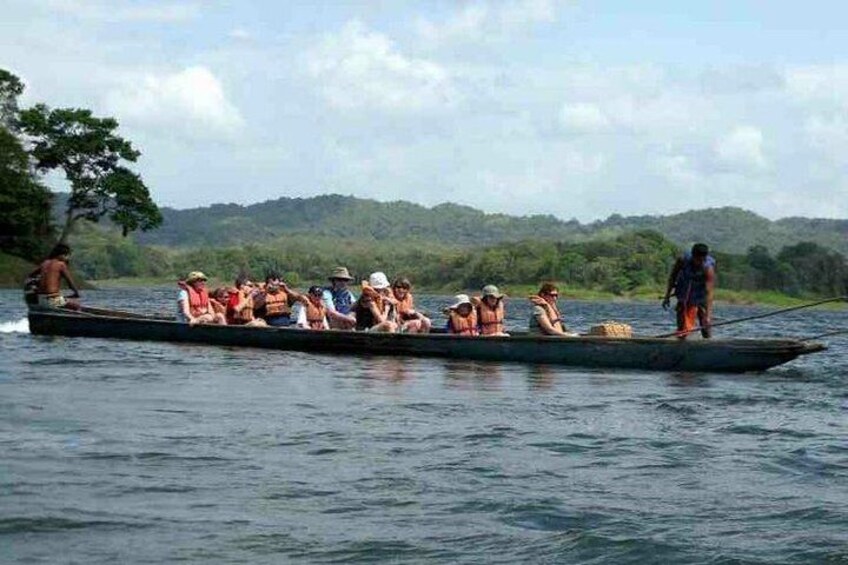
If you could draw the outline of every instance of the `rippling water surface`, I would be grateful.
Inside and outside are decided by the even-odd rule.
[[[28,335],[18,292],[2,291],[0,305],[0,562],[282,562],[385,561],[647,563],[847,563],[848,555],[848,338],[830,338],[830,350],[760,374],[737,375],[610,371],[443,360],[329,356],[259,350],[91,339],[49,338]],[[848,312],[817,309],[726,328],[722,335],[809,336],[848,326]],[[629,321],[642,334],[667,330],[672,320],[654,304],[566,303],[567,317],[578,330],[605,318]],[[174,293],[169,289],[88,292],[90,302],[144,311],[171,310]],[[724,306],[716,315],[728,319],[764,310]],[[513,325],[521,326],[528,309],[515,300]],[[446,299],[426,296],[420,301],[434,312]]]

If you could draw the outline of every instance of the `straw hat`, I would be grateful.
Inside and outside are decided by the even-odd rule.
[[[448,308],[454,310],[463,305],[473,306],[472,302],[467,294],[459,294],[454,297],[454,303]]]
[[[328,278],[331,281],[335,279],[348,281],[353,280],[353,278],[346,267],[338,267],[334,269],[332,273]]]
[[[504,297],[504,294],[500,293],[498,287],[494,285],[487,285],[482,288],[482,296],[484,297],[491,296],[499,299]]]
[[[384,272],[375,272],[370,275],[369,280],[369,285],[373,288],[379,290],[389,288],[390,284],[388,279]]]
[[[203,280],[203,281],[207,280],[206,275],[202,272],[198,271],[194,271],[189,273],[186,279],[186,283],[191,283],[199,280]]]

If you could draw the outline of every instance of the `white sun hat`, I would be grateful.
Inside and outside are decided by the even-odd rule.
[[[388,279],[385,273],[381,272],[375,272],[370,275],[369,280],[369,285],[373,288],[379,290],[389,288],[390,284]]]
[[[454,297],[454,303],[448,308],[452,309],[456,309],[462,305],[473,305],[468,295],[466,294],[459,294]]]

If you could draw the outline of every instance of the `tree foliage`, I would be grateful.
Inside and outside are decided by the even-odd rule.
[[[48,189],[38,182],[30,166],[29,157],[21,141],[16,134],[19,116],[17,98],[23,91],[23,85],[19,78],[5,70],[0,69],[0,211],[0,250],[28,259],[35,259],[42,253],[45,242],[52,233],[50,212],[52,196]]]
[[[20,113],[21,130],[31,138],[31,154],[39,171],[62,170],[70,185],[71,192],[68,200],[61,240],[65,240],[76,222],[81,219],[97,222],[105,216],[121,228],[124,234],[136,230],[147,230],[158,226],[163,219],[139,175],[127,169],[123,162],[135,162],[140,154],[129,142],[115,133],[119,123],[111,118],[97,118],[87,109],[62,108],[52,109],[42,103]]]

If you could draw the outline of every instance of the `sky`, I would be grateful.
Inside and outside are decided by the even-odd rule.
[[[27,86],[22,105],[44,102],[55,107],[86,107],[119,120],[121,133],[143,153],[136,166],[159,205],[183,208],[227,202],[246,204],[277,198],[336,193],[386,201],[406,200],[430,206],[448,201],[509,214],[549,214],[588,222],[616,214],[665,214],[706,207],[740,206],[772,219],[790,216],[848,218],[848,2],[784,1],[663,2],[528,0],[421,1],[129,0],[0,0],[0,65],[21,77]]]

